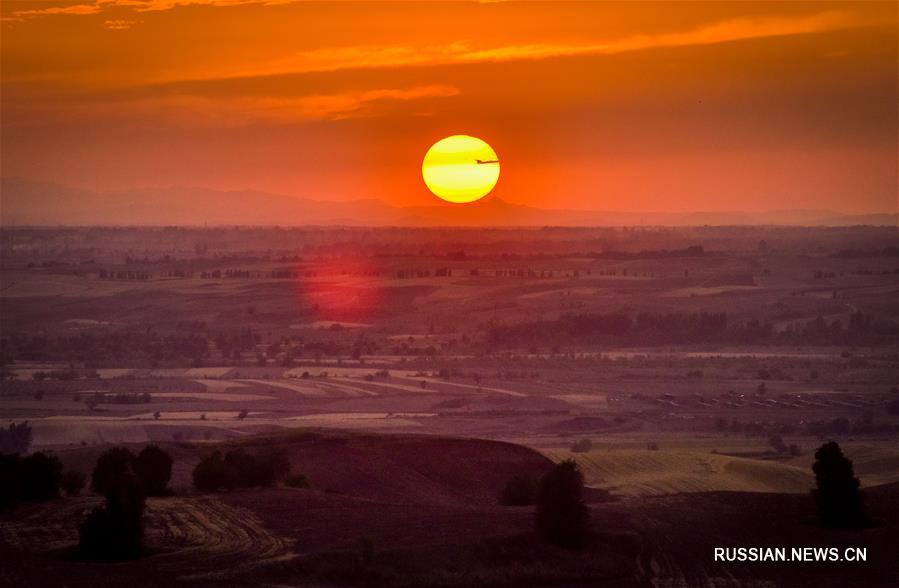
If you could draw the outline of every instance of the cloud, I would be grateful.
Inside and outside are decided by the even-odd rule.
[[[440,65],[544,59],[558,57],[592,55],[609,55],[658,48],[706,45],[753,39],[824,32],[868,25],[872,23],[853,14],[840,11],[828,11],[812,15],[792,18],[745,18],[722,21],[702,26],[688,31],[650,35],[636,35],[603,42],[546,42],[477,48],[467,41],[424,47],[400,46],[348,46],[318,49],[298,53],[237,75],[270,75],[368,68],[428,65]]]
[[[14,11],[11,14],[19,19],[28,17],[69,14],[70,15],[85,15],[96,14],[100,12],[101,6],[98,4],[80,4],[65,6],[55,6],[37,9],[22,10]]]
[[[24,18],[67,14],[72,15],[82,15],[99,14],[103,9],[121,7],[130,8],[138,12],[169,10],[181,6],[197,5],[214,6],[234,6],[248,4],[270,5],[285,4],[295,2],[300,0],[94,0],[93,2],[73,5],[49,6],[45,8],[12,11],[13,18],[19,19]]]
[[[142,22],[137,20],[119,19],[115,19],[111,20],[104,20],[104,28],[111,30],[125,30],[131,28],[135,24]]]
[[[56,103],[48,105],[39,103],[21,104],[8,114],[23,124],[45,123],[49,120],[83,120],[100,118],[106,121],[121,120],[140,120],[164,122],[184,127],[237,127],[255,123],[296,123],[319,120],[339,120],[389,115],[397,112],[396,103],[405,103],[457,96],[461,92],[456,86],[435,84],[398,88],[388,88],[286,97],[266,96],[243,96],[225,97],[184,93],[173,93],[111,101],[67,102],[64,107]],[[417,105],[413,110],[403,108],[402,112],[423,115],[421,107]]]

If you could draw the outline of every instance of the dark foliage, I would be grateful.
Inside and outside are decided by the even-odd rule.
[[[38,452],[24,459],[15,454],[0,454],[0,510],[11,508],[21,501],[41,501],[53,499],[58,497],[62,475],[62,464],[58,458],[41,452]]]
[[[55,456],[51,456],[41,452],[37,452],[20,461],[20,493],[21,499],[31,501],[40,501],[53,499],[58,497],[62,472],[62,462]]]
[[[125,447],[114,447],[103,453],[98,459],[91,478],[91,491],[105,496],[110,489],[110,484],[114,483],[128,473],[135,473],[135,466],[136,458],[132,451]]]
[[[200,490],[216,492],[215,491],[245,487],[270,486],[286,479],[290,473],[290,464],[285,449],[270,449],[252,454],[240,447],[227,452],[224,456],[218,450],[207,456],[193,470],[193,485]]]
[[[62,474],[60,481],[60,487],[70,496],[78,496],[83,489],[86,483],[86,477],[82,472],[75,470],[68,470]]]
[[[306,475],[302,474],[292,474],[287,477],[284,481],[285,485],[294,488],[307,489],[312,487]]]
[[[19,458],[18,454],[0,454],[0,511],[10,508],[18,501],[20,484],[19,479],[20,475]]]
[[[524,347],[530,345],[547,345],[548,333],[552,343],[571,342],[600,344],[641,345],[684,344],[715,341],[748,344],[768,343],[850,345],[878,345],[899,343],[899,326],[887,321],[881,321],[857,311],[845,325],[839,321],[828,322],[822,317],[778,333],[770,324],[754,320],[739,322],[730,321],[725,313],[662,314],[640,313],[633,316],[621,313],[607,314],[567,314],[555,319],[505,325],[492,325],[487,328],[486,341],[491,347]]]
[[[812,492],[816,502],[820,521],[827,526],[838,528],[859,528],[866,524],[859,479],[854,474],[852,461],[845,457],[839,445],[835,442],[830,442],[821,446],[815,453],[816,461],[813,465],[817,486]]]
[[[540,483],[537,477],[526,474],[520,474],[510,478],[500,493],[499,500],[500,503],[507,506],[524,506],[536,504]]]
[[[774,435],[769,438],[768,443],[777,453],[785,453],[789,450],[788,446],[780,435]]]
[[[887,407],[887,412],[892,415],[899,415],[899,398],[893,399],[888,402]]]
[[[32,439],[32,429],[26,420],[18,424],[12,423],[5,429],[0,427],[0,454],[23,454],[27,453],[31,445]]]
[[[144,490],[147,496],[162,496],[170,494],[168,487],[171,477],[173,460],[169,454],[156,445],[148,445],[141,450],[136,459],[134,465],[135,470],[143,485]]]
[[[82,557],[89,560],[114,561],[132,559],[140,555],[143,541],[143,514],[145,502],[141,481],[132,469],[128,468],[117,476],[106,478],[104,485],[106,500],[105,506],[95,508],[88,516],[79,528],[79,549]]]
[[[590,528],[590,513],[582,497],[584,485],[583,476],[574,460],[566,460],[559,464],[541,480],[537,498],[536,517],[536,529],[541,538],[551,544],[573,549],[585,546],[589,540]]]

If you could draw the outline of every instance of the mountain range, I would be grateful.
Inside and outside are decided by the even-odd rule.
[[[227,191],[188,187],[171,187],[105,191],[82,190],[51,183],[10,177],[0,179],[0,226],[70,225],[274,225],[289,226],[312,225],[383,226],[616,226],[639,225],[674,226],[719,225],[787,225],[806,226],[899,225],[899,215],[892,213],[854,215],[825,210],[782,210],[758,212],[628,212],[540,208],[512,203],[494,197],[463,206],[443,203],[426,206],[400,207],[373,199],[342,201],[317,200],[252,190]]]

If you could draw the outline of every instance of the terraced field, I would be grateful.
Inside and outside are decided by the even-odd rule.
[[[191,570],[185,577],[221,579],[293,557],[291,540],[280,537],[268,531],[250,510],[225,504],[215,497],[204,496],[189,498],[167,498],[155,500],[148,504],[147,514],[148,544],[177,548],[172,551],[154,556],[154,565],[180,571]]]
[[[247,509],[226,504],[214,496],[184,498],[176,497],[149,499],[147,503],[145,548],[150,555],[140,562],[160,572],[184,579],[227,579],[267,565],[293,558],[293,541],[274,534],[265,528],[256,516]],[[53,560],[67,559],[63,554],[75,550],[78,540],[78,524],[90,510],[102,501],[97,497],[58,501],[26,507],[17,512],[16,519],[0,519],[0,544],[4,553],[23,552],[42,555]],[[16,584],[16,569],[14,565],[7,573],[12,585]]]

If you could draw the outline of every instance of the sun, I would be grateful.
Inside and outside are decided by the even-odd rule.
[[[425,155],[422,165],[422,175],[425,183],[432,193],[445,201],[455,203],[469,203],[481,199],[493,189],[499,178],[500,166],[496,153],[486,142],[476,137],[465,135],[453,135],[440,140],[432,145]]]

